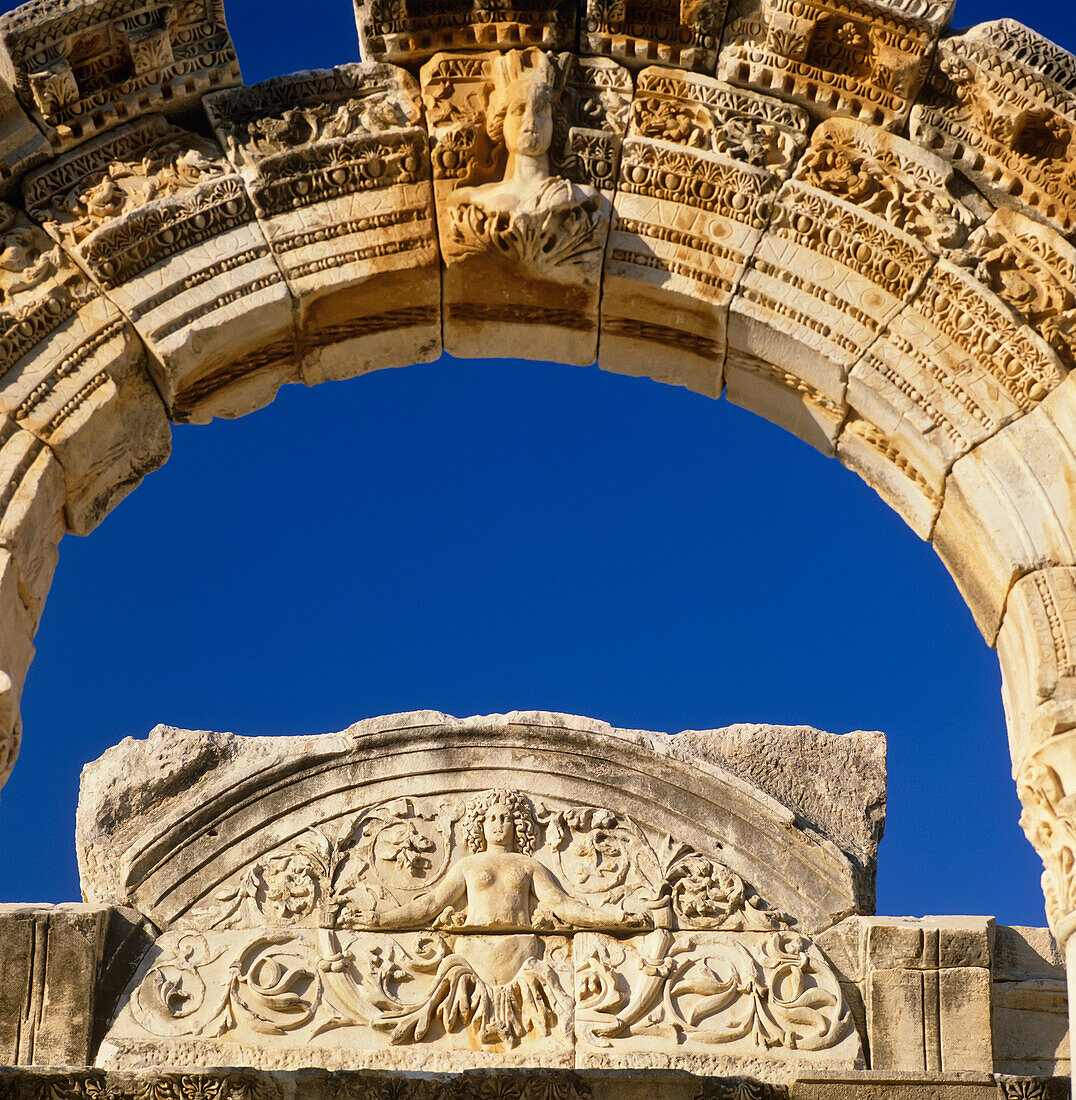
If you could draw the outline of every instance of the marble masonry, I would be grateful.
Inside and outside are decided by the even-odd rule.
[[[998,661],[1022,826],[1042,860],[1048,929],[999,929],[987,917],[887,918],[873,915],[873,875],[885,793],[878,740],[746,727],[666,738],[553,717],[381,720],[301,745],[159,730],[88,771],[78,830],[86,901],[57,907],[16,905],[0,913],[0,1064],[0,1094],[41,1098],[475,1095],[548,1099],[616,1095],[826,1100],[857,1090],[872,1100],[1061,1100],[1069,1067],[1066,979],[1076,982],[1076,734],[1076,76],[1074,57],[1012,18],[954,30],[950,0],[354,0],[357,40],[349,63],[244,85],[220,0],[34,0],[0,17],[0,784],[12,772],[23,733],[19,702],[63,535],[87,535],[170,454],[171,426],[247,415],[289,384],[314,385],[451,354],[552,359],[667,382],[756,411],[857,473],[939,554]]]
[[[378,1097],[425,1089],[508,1089],[504,1095],[717,1095],[722,1089],[774,1097],[831,1085],[978,1088],[985,1098],[1012,1080],[1041,1082],[1068,1071],[1064,966],[1047,930],[997,928],[989,917],[873,917],[876,858],[885,818],[885,740],[880,733],[829,734],[804,727],[739,726],[669,735],[618,729],[584,718],[536,712],[463,719],[421,711],[363,721],[335,735],[260,739],[158,726],[145,740],[127,739],[84,770],[76,830],[84,903],[0,908],[0,1025],[5,1061],[14,1066],[82,1066],[78,1078],[30,1068],[9,1073],[12,1086],[92,1095],[94,1088],[160,1090],[162,1075],[181,1072],[200,1089],[256,1088],[297,1096],[328,1088]],[[220,1066],[249,1074],[226,1084]]]

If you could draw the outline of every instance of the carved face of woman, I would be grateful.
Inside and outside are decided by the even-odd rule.
[[[493,848],[505,850],[510,850],[514,847],[515,839],[515,825],[511,808],[505,802],[497,802],[487,809],[483,823],[483,832],[488,849]]]
[[[507,105],[503,128],[505,144],[509,152],[518,155],[533,157],[540,156],[548,151],[553,134],[553,120],[546,86],[536,80],[524,79],[511,84],[507,97]]]

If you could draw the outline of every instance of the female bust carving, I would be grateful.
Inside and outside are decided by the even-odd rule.
[[[468,805],[463,821],[463,831],[470,854],[457,862],[431,891],[392,911],[372,916],[369,922],[383,928],[419,928],[434,923],[441,926],[474,928],[501,932],[560,927],[586,928],[637,927],[648,922],[646,914],[626,912],[615,906],[593,906],[571,897],[554,874],[533,855],[536,845],[536,826],[528,799],[519,792],[497,788],[474,797]]]

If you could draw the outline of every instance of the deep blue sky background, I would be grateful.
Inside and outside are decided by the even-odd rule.
[[[743,722],[808,723],[834,732],[881,728],[889,737],[889,816],[880,858],[879,913],[985,913],[1009,924],[1044,924],[1038,861],[1017,826],[1019,808],[1009,770],[997,665],[939,560],[855,476],[775,427],[731,405],[646,381],[550,363],[443,361],[316,388],[287,387],[271,407],[242,420],[175,429],[173,457],[87,539],[65,538],[24,699],[24,745],[13,777],[0,795],[0,901],[63,901],[79,897],[72,836],[79,770],[123,736],[144,736],[156,722],[254,735],[329,732],[376,714],[429,707],[460,715],[537,708],[585,714],[623,726],[673,731]],[[356,33],[347,0],[228,0],[229,22],[247,81],[357,59]],[[959,0],[954,26],[1015,15],[1070,49],[1076,47],[1076,15],[1064,3],[1019,11],[1011,0]]]

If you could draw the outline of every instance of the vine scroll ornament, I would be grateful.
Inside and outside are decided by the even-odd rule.
[[[252,1046],[296,1049],[360,1047],[379,1065],[392,1050],[419,1043],[450,1051],[503,1053],[517,1050],[561,1064],[579,1047],[601,1052],[656,1043],[733,1055],[768,1050],[815,1053],[855,1065],[860,1045],[836,977],[811,941],[794,930],[795,918],[772,909],[741,877],[715,859],[665,837],[653,843],[636,821],[601,807],[549,807],[516,790],[493,789],[469,798],[405,797],[370,807],[330,831],[321,826],[259,859],[208,908],[194,912],[162,937],[137,976],[108,1039],[120,1049],[125,1039],[218,1040]]]

